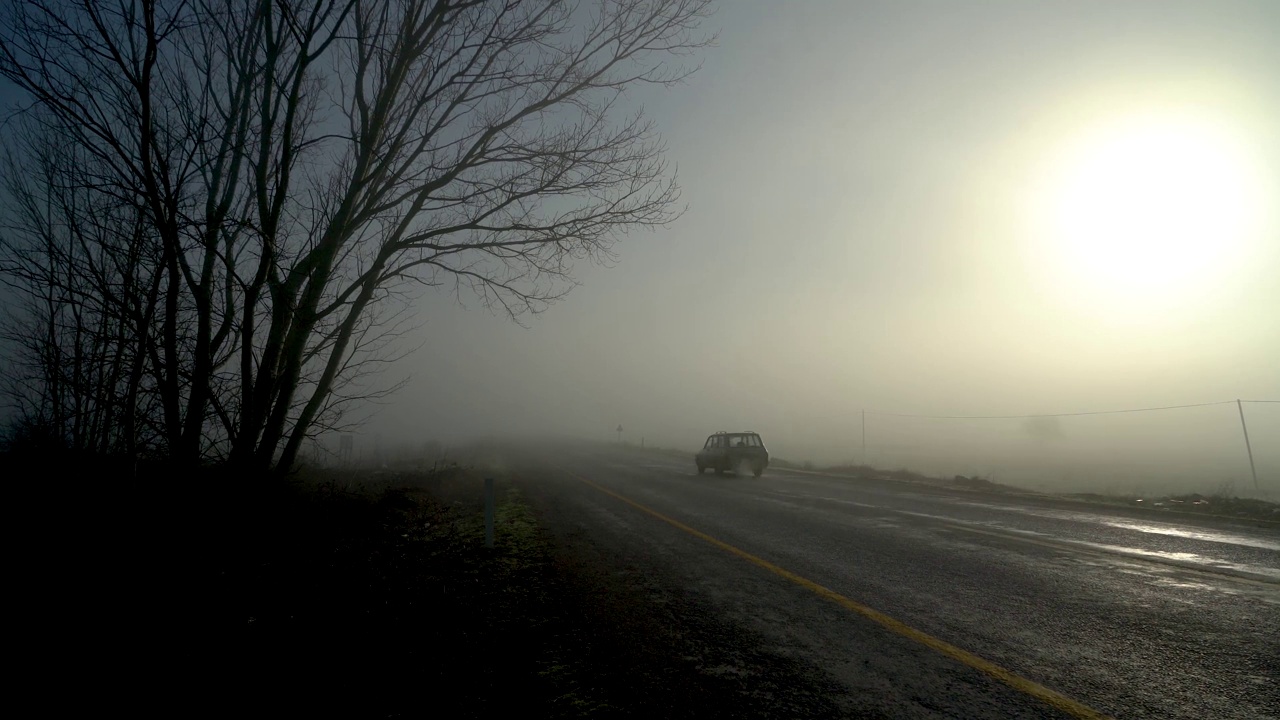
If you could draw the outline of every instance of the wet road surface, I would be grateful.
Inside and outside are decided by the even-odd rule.
[[[649,605],[673,616],[686,613],[727,629],[722,636],[750,651],[709,650],[715,661],[689,659],[700,672],[739,676],[744,687],[788,685],[764,671],[770,657],[783,661],[808,695],[797,699],[780,690],[759,693],[758,716],[955,717],[1280,718],[1280,526],[1258,522],[1175,516],[931,488],[770,469],[763,477],[697,475],[691,459],[595,447],[577,447],[554,453],[523,453],[510,459],[516,483],[530,491],[552,532],[596,549]]]

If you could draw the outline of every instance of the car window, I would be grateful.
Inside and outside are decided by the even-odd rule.
[[[714,447],[716,438],[715,436],[710,436],[704,445],[704,449],[709,449]]]

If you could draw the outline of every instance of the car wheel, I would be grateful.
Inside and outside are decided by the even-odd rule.
[[[758,467],[753,469],[753,475],[758,478],[762,475],[764,469]]]
[[[702,474],[704,473],[706,468],[701,464],[697,464],[697,470],[698,474]]]

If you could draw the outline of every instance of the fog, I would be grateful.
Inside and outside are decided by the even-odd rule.
[[[411,380],[360,429],[361,443],[457,442],[478,435],[556,434],[615,441],[674,448],[694,449],[714,430],[758,430],[775,457],[824,464],[852,461],[943,474],[973,474],[1040,488],[1129,492],[1163,487],[1254,494],[1236,400],[1280,400],[1280,45],[1274,43],[1280,8],[1276,3],[852,2],[724,2],[714,20],[721,36],[697,74],[677,89],[629,97],[659,123],[682,186],[686,213],[667,229],[627,237],[608,266],[580,264],[577,290],[523,327],[445,292],[419,298],[418,351],[385,370],[383,381]],[[1154,235],[1145,245],[1083,249],[1051,209],[1065,192],[1061,168],[1088,152],[1093,137],[1171,118],[1207,128],[1231,166],[1221,178],[1200,178],[1231,193],[1158,197],[1149,223],[1127,231]],[[1280,495],[1280,404],[1244,403],[1261,494]],[[988,416],[1065,414],[1224,402],[1180,410],[1036,419],[924,419],[887,415]],[[1185,160],[1155,153],[1156,173],[1202,173],[1189,144]],[[1189,221],[1178,213],[1203,204]]]
[[[1250,473],[1236,405],[1054,420],[917,420],[876,414],[1001,415],[1092,412],[1246,399],[1280,399],[1280,212],[1280,49],[1270,39],[1280,11],[1273,3],[1057,3],[805,3],[726,3],[716,17],[721,40],[686,87],[641,99],[662,128],[681,180],[688,212],[667,230],[627,238],[611,267],[580,266],[580,288],[523,327],[442,293],[421,298],[421,349],[386,372],[412,381],[361,430],[387,442],[549,432],[613,441],[618,424],[627,442],[692,449],[715,429],[759,430],[774,456],[824,464],[851,460],[941,473],[992,474],[1001,481],[1127,490],[1161,479],[1215,491],[1224,481],[1249,491]],[[1265,198],[1263,219],[1233,263],[1219,274],[1194,273],[1146,297],[1104,293],[1035,254],[1036,228],[1026,220],[1046,164],[1084,128],[1113,116],[1182,107],[1209,108],[1249,150],[1251,179]],[[1280,405],[1245,404],[1259,481],[1273,492],[1280,488]]]

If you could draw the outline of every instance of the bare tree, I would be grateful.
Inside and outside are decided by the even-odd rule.
[[[0,279],[18,291],[18,301],[9,305],[1,335],[9,351],[0,372],[6,383],[6,397],[29,423],[43,428],[64,449],[135,455],[139,444],[149,444],[149,422],[155,418],[144,394],[147,341],[156,305],[155,258],[147,256],[139,215],[87,190],[76,148],[63,146],[48,133],[38,128],[24,137],[27,161],[20,166],[13,155],[6,157],[4,178],[10,216],[1,227],[6,231],[0,242]]]
[[[50,128],[82,158],[79,190],[130,210],[143,224],[137,235],[151,259],[133,287],[156,287],[154,313],[126,341],[144,349],[168,453],[188,461],[213,452],[256,467],[291,467],[308,433],[337,422],[346,403],[374,392],[359,379],[394,350],[395,320],[418,285],[473,292],[488,306],[515,317],[545,309],[571,288],[574,262],[608,257],[614,242],[632,229],[665,225],[678,215],[678,191],[653,126],[625,94],[633,86],[676,84],[692,71],[679,61],[708,43],[698,32],[711,0],[493,0],[271,0],[81,3],[41,0],[11,7],[0,20],[0,70],[29,95],[33,107],[17,120]]]

